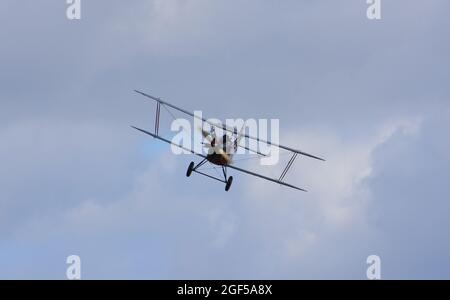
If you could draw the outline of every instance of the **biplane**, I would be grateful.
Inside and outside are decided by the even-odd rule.
[[[197,164],[193,162],[190,163],[186,172],[186,176],[190,177],[193,172],[221,182],[225,184],[225,191],[229,190],[233,181],[233,176],[228,176],[227,169],[231,169],[291,188],[306,192],[307,190],[285,182],[284,179],[289,170],[292,166],[298,155],[309,157],[317,160],[326,161],[323,158],[289,147],[256,137],[250,135],[244,132],[244,125],[238,134],[237,128],[231,128],[224,124],[215,123],[194,113],[169,103],[157,97],[152,96],[141,91],[135,90],[135,92],[155,101],[156,105],[155,128],[153,133],[143,129],[131,125],[131,127],[152,137],[177,147],[202,158]],[[199,119],[210,126],[210,131],[204,130],[203,125],[200,129],[203,137],[207,142],[202,143],[204,147],[208,149],[208,154],[199,153],[182,145],[173,142],[159,135],[159,131],[161,108],[172,109],[191,117]],[[256,149],[251,149],[240,143],[241,139],[251,139],[269,146],[286,150],[291,153],[291,157],[282,172],[279,178],[273,178],[241,168],[233,164],[233,155],[237,152],[237,148],[241,147],[260,156],[266,156],[266,154],[262,153]],[[213,176],[198,169],[208,162],[222,168],[223,178]],[[216,131],[217,128],[223,131],[223,136],[217,136]]]

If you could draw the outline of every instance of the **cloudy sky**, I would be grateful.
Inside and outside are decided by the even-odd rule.
[[[382,279],[450,278],[450,141],[449,137],[450,119],[450,2],[446,0],[382,0],[382,21],[369,21],[366,16],[367,4],[362,0],[333,1],[329,0],[242,1],[232,0],[82,1],[82,19],[70,22],[66,17],[66,0],[1,0],[0,11],[0,278],[65,279],[67,255],[77,254],[82,258],[82,278],[203,279],[303,279],[366,278],[367,256],[375,254],[381,257]],[[186,166],[197,157],[172,155],[169,147],[132,130],[129,125],[152,129],[155,105],[132,92],[138,88],[191,110],[202,109],[207,116],[222,118],[280,118],[281,142],[327,158],[326,163],[300,158],[286,178],[291,183],[307,188],[310,192],[302,193],[236,173],[231,192],[225,193],[222,185],[199,176],[185,177]],[[170,136],[167,117],[161,133]]]

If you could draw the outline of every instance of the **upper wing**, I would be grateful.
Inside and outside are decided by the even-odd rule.
[[[223,129],[223,130],[234,133],[236,129],[230,128],[224,124],[217,124],[199,116],[191,112],[178,107],[163,100],[140,91],[136,90],[134,91],[142,95],[181,112],[185,114],[201,120],[206,123],[212,126]],[[320,160],[325,161],[325,159],[319,157],[302,151],[285,146],[274,143],[273,142],[264,140],[257,137],[250,136],[246,134],[241,135],[246,138],[255,140],[262,143],[280,148],[295,153],[316,159]],[[259,155],[265,155],[261,153],[257,152]],[[255,150],[250,150],[253,151]]]

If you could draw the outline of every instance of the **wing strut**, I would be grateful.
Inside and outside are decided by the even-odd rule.
[[[155,135],[159,135],[159,129],[160,113],[160,109],[161,103],[159,102],[157,102],[156,114],[155,123],[155,129],[154,131]]]
[[[291,167],[295,160],[298,154],[299,153],[294,153],[286,166],[281,175],[279,179],[281,181],[282,181]]]

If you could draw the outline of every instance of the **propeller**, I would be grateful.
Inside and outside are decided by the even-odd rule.
[[[217,140],[215,135],[213,136],[207,131],[202,128],[203,127],[198,127],[198,128],[202,134],[202,135],[208,142],[209,143],[204,143],[202,144],[208,148],[208,153],[216,153],[222,155],[228,163],[231,163],[232,161],[231,157],[222,149],[222,145],[220,141]]]
[[[234,150],[237,151],[237,146],[238,148],[241,139],[242,139],[245,127],[245,120],[244,123],[241,129],[234,142]],[[235,126],[235,136],[237,132],[237,129]]]
[[[204,128],[199,127],[198,128],[201,132],[203,137],[209,142],[211,143],[211,142],[213,138],[210,133],[203,129]],[[215,136],[214,137],[215,139]]]

